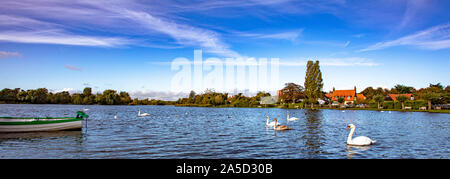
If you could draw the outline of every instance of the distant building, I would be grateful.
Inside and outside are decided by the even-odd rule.
[[[275,104],[278,100],[278,96],[264,96],[266,97],[261,97],[260,104]]]
[[[344,104],[353,103],[358,99],[365,100],[366,98],[363,94],[359,93],[356,93],[356,85],[353,90],[335,90],[334,86],[333,89],[333,91],[324,95],[332,101],[338,101],[338,99],[342,97],[345,100]]]
[[[388,94],[388,95],[390,98],[390,100],[391,98],[394,102],[398,100],[396,98],[399,96],[405,96],[409,98],[409,100],[414,100],[414,96],[413,98],[412,94]]]

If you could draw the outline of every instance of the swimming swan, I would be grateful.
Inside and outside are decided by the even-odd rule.
[[[151,114],[146,113],[142,113],[141,115],[140,110],[139,108],[138,113],[138,117],[148,116]]]
[[[300,119],[295,117],[289,118],[289,112],[287,112],[287,121],[295,121]]]
[[[374,141],[369,138],[365,136],[359,136],[353,139],[352,138],[354,132],[356,127],[352,124],[349,124],[346,129],[351,129],[349,135],[348,134],[347,144],[350,145],[363,146],[370,145],[375,143],[375,141]]]
[[[291,130],[291,128],[285,125],[279,125],[277,124],[277,120],[278,119],[274,118],[275,124],[273,129],[276,130]]]

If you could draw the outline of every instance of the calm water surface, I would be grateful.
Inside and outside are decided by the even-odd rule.
[[[210,108],[159,106],[104,106],[94,105],[90,106],[70,105],[32,105],[0,104],[0,116],[52,116],[56,117],[74,116],[76,111],[87,107],[89,118],[86,128],[81,131],[45,132],[41,133],[0,134],[0,158],[209,158],[261,158],[266,159],[343,158],[441,158],[448,159],[450,155],[449,129],[450,125],[450,114],[438,114],[426,113],[362,111],[320,110],[245,108]],[[355,136],[363,135],[377,141],[375,145],[364,147],[347,147],[346,142],[349,131],[344,129],[350,122],[356,125]],[[276,132],[265,127],[267,115],[278,118],[280,123],[289,125],[293,130]],[[287,110],[293,116],[301,120],[287,123],[286,118]],[[137,109],[152,115],[145,117],[137,117]],[[119,119],[113,119],[116,114]]]

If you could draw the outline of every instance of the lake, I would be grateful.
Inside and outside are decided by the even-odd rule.
[[[0,104],[0,116],[11,116],[68,117],[75,116],[76,111],[88,108],[88,116],[87,127],[80,131],[71,131],[28,133],[0,133],[0,158],[101,158],[138,158],[157,158],[170,159],[188,158],[202,159],[228,158],[239,159],[351,159],[430,158],[437,159],[450,157],[450,144],[449,140],[450,114],[444,114],[420,112],[384,112],[364,110],[318,110],[263,108],[217,108],[154,106],[48,105],[24,104]],[[350,147],[345,143],[350,130],[344,130],[350,122],[356,126],[355,136],[365,135],[377,141],[374,145],[363,147]],[[265,126],[267,116],[276,117],[280,123],[289,125],[292,129],[288,131],[275,131]],[[286,116],[288,111],[291,117],[301,118],[297,121],[287,123]],[[137,117],[138,109],[151,115],[146,117]]]

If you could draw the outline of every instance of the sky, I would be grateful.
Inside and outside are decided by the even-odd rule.
[[[44,87],[53,92],[67,91],[80,92],[86,87],[91,87],[95,93],[108,89],[129,92],[132,97],[172,100],[182,97],[189,92],[177,90],[173,81],[186,82],[199,93],[209,87],[220,92],[228,92],[226,85],[219,85],[221,75],[226,77],[234,72],[235,87],[245,91],[251,82],[253,69],[259,70],[276,66],[278,72],[269,69],[266,73],[258,73],[258,80],[263,74],[279,77],[268,84],[256,86],[256,90],[271,91],[282,88],[284,83],[292,82],[303,85],[307,60],[319,60],[321,68],[325,91],[335,89],[352,89],[356,86],[358,92],[370,86],[375,87],[391,88],[397,84],[423,88],[432,83],[450,84],[450,15],[447,11],[450,4],[448,0],[376,0],[372,1],[346,0],[271,0],[253,1],[229,0],[207,1],[172,1],[100,0],[96,1],[20,0],[1,0],[0,6],[0,88],[34,89]],[[255,58],[255,68],[247,66],[244,76],[239,76],[238,64],[235,71],[226,71],[226,58],[239,59]],[[196,68],[201,66],[203,86],[193,86],[198,80],[195,72]],[[201,51],[201,64],[194,63],[195,50]],[[189,65],[173,65],[177,58],[187,60]],[[205,61],[213,58],[214,65],[206,65]],[[279,59],[278,63],[272,63],[271,59]],[[267,58],[268,65],[262,63]]]

